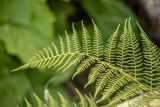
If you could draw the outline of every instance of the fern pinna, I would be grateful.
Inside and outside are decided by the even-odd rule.
[[[138,23],[138,25],[141,33],[139,38],[137,37],[133,30],[130,21],[130,17],[129,20],[126,20],[124,26],[124,30],[121,36],[118,32],[120,25],[119,25],[114,33],[110,37],[105,45],[100,31],[93,21],[94,32],[93,41],[91,41],[89,33],[86,28],[82,21],[82,43],[80,44],[79,36],[73,24],[73,34],[70,38],[66,31],[66,39],[64,40],[60,37],[59,41],[60,43],[60,49],[58,49],[56,45],[52,42],[52,47],[45,48],[41,51],[37,52],[27,63],[20,67],[14,70],[15,71],[24,69],[29,68],[37,68],[41,69],[50,68],[57,68],[58,70],[63,72],[67,70],[67,69],[75,64],[78,65],[77,70],[74,74],[73,78],[77,75],[83,72],[87,69],[90,68],[88,79],[88,81],[85,86],[86,87],[94,82],[95,84],[94,100],[98,106],[102,106],[111,107],[127,99],[134,98],[131,102],[131,105],[143,106],[154,98],[153,96],[160,96],[158,91],[160,84],[160,61],[159,48],[151,42],[145,33],[142,29]],[[142,45],[138,42],[141,41]],[[87,105],[82,107],[88,107]]]

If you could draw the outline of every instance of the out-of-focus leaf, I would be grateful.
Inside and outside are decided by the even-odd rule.
[[[29,88],[29,86],[30,86],[28,81],[24,75],[18,75],[14,76],[10,76],[6,78],[2,79],[0,79],[0,96],[1,100],[0,103],[0,107],[16,107],[17,103],[22,101],[26,93]]]
[[[7,50],[9,54],[15,55],[19,57],[22,61],[24,61],[29,57],[37,50],[49,44],[52,39],[53,30],[52,26],[54,19],[53,15],[50,12],[44,0],[11,0],[13,1],[7,0],[0,0],[0,38],[4,43]]]
[[[130,17],[131,15],[133,19],[134,18],[136,17],[134,15],[130,10],[122,1],[118,0],[81,0],[82,5],[83,7],[88,13],[97,23],[102,31],[102,33],[104,36],[104,38],[109,38],[106,35],[113,33],[118,24],[123,24],[126,18]]]
[[[63,35],[65,30],[69,29],[68,28],[68,24],[67,26],[68,23],[67,20],[68,22],[68,17],[72,14],[73,10],[73,7],[70,1],[71,0],[49,0],[49,2],[51,6],[52,11],[54,12],[56,16],[55,25],[55,34],[58,35]]]
[[[15,73],[11,73],[11,71],[14,67],[18,65],[18,63],[17,62],[12,60],[7,54],[6,56],[5,50],[3,46],[0,41],[0,107],[16,107],[17,103],[22,101],[27,91],[30,87],[30,84],[27,78],[22,74]]]

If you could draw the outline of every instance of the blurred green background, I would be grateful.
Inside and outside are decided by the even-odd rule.
[[[50,46],[52,41],[56,41],[59,35],[63,36],[66,29],[70,35],[72,32],[72,23],[74,22],[77,30],[81,32],[81,21],[83,20],[89,31],[93,30],[92,26],[91,19],[93,19],[99,27],[102,32],[104,40],[107,41],[107,39],[114,31],[119,23],[123,25],[126,18],[131,17],[135,20],[141,20],[142,24],[146,26],[145,28],[146,30],[150,28],[148,23],[149,17],[148,19],[144,18],[144,15],[137,12],[137,8],[134,3],[124,0],[0,0],[0,107],[16,107],[18,103],[19,105],[24,106],[24,98],[27,97],[30,101],[34,103],[34,98],[33,100],[32,93],[34,92],[40,96],[43,100],[43,94],[45,86],[52,77],[52,81],[48,87],[51,93],[53,93],[56,97],[57,92],[61,92],[71,101],[73,100],[74,90],[77,87],[83,90],[83,85],[87,77],[83,74],[73,81],[69,80],[71,76],[74,71],[74,67],[64,73],[57,72],[51,69],[46,72],[40,72],[36,69],[24,71],[16,72],[11,72],[11,70],[16,68],[24,63],[36,52],[41,49],[45,47]],[[149,31],[147,33],[151,34]],[[136,27],[133,28],[136,30]]]

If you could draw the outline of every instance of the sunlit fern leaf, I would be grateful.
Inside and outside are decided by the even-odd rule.
[[[75,103],[69,104],[68,100],[62,95],[64,94],[58,93],[60,100],[60,101],[55,100],[50,94],[49,92],[48,94],[47,102],[46,100],[45,103],[36,95],[34,93],[34,97],[36,100],[36,105],[34,106],[39,107],[74,107],[72,106],[77,107],[97,107],[97,106],[92,97],[91,96],[89,97],[86,95],[82,95],[78,89],[76,89],[77,96],[79,97],[79,103],[77,104]],[[27,107],[32,107],[32,105],[25,99]]]
[[[109,39],[106,45],[105,52],[105,59],[108,63],[115,64],[116,58],[115,60],[116,56],[116,49],[117,41],[118,31],[120,26],[119,24],[116,30],[113,34]],[[110,80],[110,78],[108,78],[108,74],[111,75],[108,73],[112,73],[107,71],[110,71],[108,70],[104,67],[104,64],[99,64],[101,65],[97,67],[98,70],[105,71],[106,69],[106,72],[101,74],[100,78],[98,78],[96,85],[95,97],[94,95],[95,98],[96,96],[104,87],[107,82],[107,80]],[[91,79],[93,79],[92,77],[98,77],[96,76],[99,72],[99,74],[102,73],[96,70],[95,71],[90,73],[89,77],[91,78],[87,79],[89,80],[87,84],[87,85],[94,82],[97,78],[94,78],[94,80]]]
[[[86,28],[83,23],[83,20],[82,22],[82,51],[88,55],[91,55],[92,51],[91,42],[90,36]]]
[[[66,36],[67,50],[64,49],[64,45],[63,41],[61,37],[59,37],[60,43],[60,48],[61,46],[60,50],[58,50],[56,45],[53,43],[52,42],[53,48],[45,48],[41,51],[39,51],[36,53],[35,54],[25,65],[18,68],[12,71],[20,70],[28,68],[37,68],[41,69],[50,68],[58,68],[58,70],[63,70],[70,67],[69,66],[68,64],[67,66],[68,63],[73,64],[73,63],[75,64],[79,62],[79,60],[77,61],[73,59],[77,58],[77,56],[81,58],[78,59],[82,58],[81,55],[84,56],[83,54],[78,53],[78,51],[71,51],[71,44],[69,39],[70,39],[67,35],[69,34],[66,34],[67,38]]]
[[[122,101],[120,100],[124,100],[129,98],[133,96],[131,96],[132,93],[136,93],[139,94],[139,91],[143,90],[145,88],[139,87],[138,87],[138,91],[134,90],[128,93],[128,90],[127,89],[131,89],[132,87],[132,85],[136,84],[138,86],[142,86],[140,85],[142,84],[132,83],[133,82],[132,79],[126,78],[126,76],[122,75],[117,72],[118,73],[113,74],[115,75],[111,74],[113,75],[110,74],[110,77],[107,78],[109,78],[106,84],[105,88],[102,93],[102,97],[96,102],[98,103],[105,100],[108,100],[116,102],[117,103]],[[118,97],[118,94],[115,93],[122,93],[124,97],[117,99],[119,98],[115,99],[117,98],[114,99],[114,97]],[[117,91],[117,90],[121,90],[122,91]],[[127,86],[128,88],[126,89]],[[126,94],[127,93],[129,94]]]
[[[108,51],[116,53],[110,57],[106,52],[103,56],[99,53],[102,49],[98,46],[101,44],[101,38],[97,38],[100,34],[95,25],[94,24],[94,29],[95,35],[93,45],[87,30],[82,22],[82,45],[80,45],[78,35],[73,25],[73,29],[72,42],[69,37],[66,33],[66,41],[65,43],[60,36],[60,49],[57,49],[57,47],[53,42],[53,48],[47,48],[42,51],[40,51],[23,66],[15,70],[20,70],[28,68],[38,68],[42,69],[49,68],[55,68],[59,71],[65,71],[74,64],[78,64],[78,68],[76,72],[73,77],[78,74],[82,73],[84,71],[88,71],[89,73],[88,81],[85,87],[92,83],[96,84],[95,88],[95,92],[94,99],[98,104],[106,104],[106,106],[110,106],[115,105],[129,98],[137,96],[142,92],[146,93],[152,91],[152,88],[157,89],[155,88],[159,86],[160,82],[158,78],[160,73],[158,72],[159,68],[159,49],[146,37],[145,33],[141,30],[141,34],[143,43],[143,47],[144,61],[145,69],[143,73],[140,73],[141,70],[142,58],[140,51],[138,41],[134,34],[129,19],[129,22],[126,20],[123,34],[118,36],[120,36],[120,41],[118,46],[116,40],[116,36],[118,33],[119,26],[116,31],[113,35],[113,37],[110,37],[109,41],[105,46],[104,43],[102,47],[107,46],[107,44],[113,48],[111,49],[107,47]],[[85,106],[87,102],[81,97],[83,99],[81,105]],[[116,65],[113,57],[114,57],[116,54]],[[92,49],[92,45],[95,51],[97,47],[95,54]],[[144,80],[139,82],[139,79]],[[143,81],[146,83],[144,85]],[[103,59],[108,59],[106,60]]]
[[[85,55],[81,54],[79,55],[78,53],[77,58],[73,59],[63,70],[62,72],[66,71],[67,69],[74,65],[78,64],[85,59]],[[62,67],[63,67],[63,66],[62,65]],[[74,76],[73,75],[73,77],[74,77]]]
[[[80,106],[78,107],[88,107],[88,103],[86,99],[79,91],[79,90],[76,89],[76,91],[78,95],[80,100],[78,105]]]
[[[103,45],[102,36],[100,31],[96,25],[93,20],[92,20],[94,28],[94,33],[93,46],[93,56],[97,57],[98,59],[102,59],[103,53]]]
[[[125,87],[125,90],[124,88],[125,91],[120,91],[111,101],[108,105],[108,106],[115,105],[119,102],[121,102],[125,100],[133,97],[137,95],[139,95],[139,90],[140,92],[141,86],[138,84],[133,84],[133,85]]]
[[[57,71],[64,71],[73,65],[73,63],[76,63],[75,57],[76,57],[74,54],[73,55],[69,55],[66,60],[63,64],[63,65],[60,66]],[[72,61],[72,65],[71,63]],[[80,56],[80,58],[81,58],[81,57]],[[79,58],[79,60],[80,60],[80,59]]]
[[[115,64],[116,60],[116,51],[117,43],[118,31],[120,26],[119,24],[116,30],[113,34],[113,36],[112,34],[108,40],[107,45],[106,43],[105,54],[105,60],[110,63],[113,64]]]
[[[71,51],[71,41],[69,36],[67,32],[68,31],[65,31],[66,39],[66,43],[67,47],[66,45],[67,51],[69,54]]]
[[[47,93],[48,95],[44,97],[49,97],[45,99],[46,103],[47,103],[48,107],[59,107],[58,104],[59,103],[55,100],[57,99],[55,99],[51,96],[49,92]]]
[[[135,90],[129,91],[129,94],[128,91],[129,90],[122,90],[123,94],[124,93],[123,99],[119,100],[116,101],[116,100],[113,102],[118,103],[122,100],[124,100],[124,98],[128,98],[133,97],[133,92],[134,94],[134,95],[137,95],[139,93],[138,92],[142,90],[145,91],[149,91],[150,89],[150,88],[146,86],[139,82],[135,79],[120,69],[121,68],[114,67],[110,64],[106,62],[100,61],[99,62],[104,64],[108,70],[109,70],[110,74],[108,78],[112,78],[112,80],[114,79],[111,84],[112,85],[118,81],[119,79],[115,77],[120,77],[124,76],[126,78],[120,82],[121,83],[115,85],[115,88],[112,88],[115,90],[113,95],[115,95],[115,96],[111,96],[110,94],[109,95],[108,97],[116,97],[116,96],[115,92],[116,93],[120,91],[119,89],[121,88],[122,86],[122,88],[126,86],[128,87],[132,87],[133,86],[128,83],[133,83],[139,86],[142,86],[138,88],[140,89],[138,90],[139,89]],[[103,97],[105,96],[103,94],[101,99],[100,97],[100,99],[96,102],[99,103],[105,100],[106,99],[108,99]],[[107,84],[109,84],[111,81],[107,82],[108,81],[103,81]],[[109,90],[111,91],[108,93],[113,93],[111,92],[114,90]],[[99,77],[97,79],[101,78],[101,76],[97,76]],[[105,88],[107,87],[107,85],[105,86],[103,87]],[[102,71],[104,72],[107,70]],[[128,93],[128,94],[124,94],[126,93]],[[108,88],[109,87],[111,86],[108,86]],[[116,87],[121,87],[119,88]],[[138,93],[137,94],[136,94],[135,93]]]
[[[32,106],[25,97],[25,102],[27,107],[32,107]]]
[[[47,107],[47,104],[46,104],[42,101],[41,100],[36,94],[33,94],[36,100],[36,107]]]
[[[129,71],[132,76],[134,76],[135,79],[139,79],[142,74],[143,67],[141,66],[143,65],[142,58],[142,54],[141,52],[139,43],[137,38],[133,30],[131,25],[131,21],[129,20],[131,20],[129,17],[128,26],[128,41],[129,43],[127,47],[128,47],[128,57],[127,61],[128,59],[129,70],[126,71]]]
[[[117,92],[117,89],[121,89],[127,82],[127,84],[131,81],[125,78],[127,77],[120,75],[116,74],[116,75],[111,74],[109,75],[108,76],[110,76],[110,77],[107,78],[110,78],[110,81],[108,81],[107,85],[106,85],[104,90],[103,90],[101,99],[98,99],[100,100],[96,102],[100,102],[108,99],[116,92]],[[106,79],[107,76],[105,77]],[[113,75],[111,76],[110,75]],[[116,77],[113,77],[114,76]]]
[[[142,78],[139,76],[141,76],[143,68],[142,65],[143,65],[142,58],[142,54],[140,48],[140,46],[137,38],[133,30],[131,25],[131,21],[129,20],[131,20],[129,17],[128,26],[128,41],[129,43],[127,47],[128,47],[128,57],[127,61],[128,59],[129,70],[127,70],[133,77],[134,75],[135,80],[136,79]]]
[[[86,85],[84,86],[86,87],[94,82],[95,82],[98,77],[102,72],[103,71],[106,69],[104,64],[102,63],[98,63],[98,61],[96,65],[95,63],[95,66],[92,68],[91,69],[88,77],[88,81]]]
[[[105,72],[101,73],[100,77],[98,78],[96,84],[95,89],[96,89],[94,94],[94,98],[96,98],[96,96],[103,90],[101,89],[105,89],[104,88],[108,82],[109,80],[110,82],[113,78],[113,76],[118,72],[114,72],[113,74],[112,69],[110,70],[111,69],[106,69]]]
[[[62,103],[61,104],[62,107],[69,107],[69,105],[68,100],[64,98],[64,96],[60,93],[58,93],[58,94],[60,98]]]
[[[87,96],[84,97],[86,98],[88,102],[88,106],[91,107],[97,107],[97,106],[92,96],[90,94],[90,98]]]
[[[120,40],[118,45],[117,46],[117,54],[116,52],[117,56],[116,58],[117,64],[117,66],[122,69],[125,70],[129,69],[128,66],[129,66],[128,63],[128,43],[129,45],[128,36],[128,30],[127,25],[128,21],[127,18],[125,22],[123,34],[120,36]]]
[[[80,49],[81,50],[79,41],[78,36],[78,34],[74,26],[74,22],[72,25],[73,33],[72,40],[72,44],[73,48],[72,46],[73,51],[80,51],[81,53]]]
[[[64,46],[63,40],[61,36],[59,36],[60,44],[61,52],[63,55],[65,51]]]
[[[91,58],[87,58],[81,62],[78,66],[77,71],[74,73],[73,78],[77,75],[81,73],[87,69],[91,67],[91,64],[92,66],[95,62],[95,60]]]
[[[144,82],[150,86],[151,86],[152,89],[156,89],[155,88],[160,86],[160,59],[159,55],[160,53],[158,47],[151,42],[144,31],[143,31],[141,27],[139,26],[141,33],[142,40],[143,50],[144,60],[144,64],[145,68],[144,66],[143,78]]]

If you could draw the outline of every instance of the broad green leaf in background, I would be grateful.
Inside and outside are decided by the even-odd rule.
[[[30,85],[27,79],[24,75],[17,75],[13,76],[9,76],[5,78],[1,79],[0,80],[0,96],[1,100],[0,103],[0,107],[16,107],[16,105],[20,102],[22,102],[24,97],[25,97],[28,90],[30,86]]]
[[[30,56],[36,51],[49,44],[53,37],[53,30],[52,25],[53,27],[54,18],[52,14],[50,12],[44,0],[11,0],[13,1],[7,0],[0,0],[0,38],[5,45],[7,52],[18,57],[23,61]]]
[[[17,73],[13,75],[12,76],[10,70],[14,68],[13,67],[18,65],[17,62],[13,61],[8,55],[6,55],[3,47],[0,43],[0,107],[15,107],[17,104],[18,103],[22,101],[27,92],[30,87],[30,84],[28,80],[25,75],[21,73],[22,74]]]

